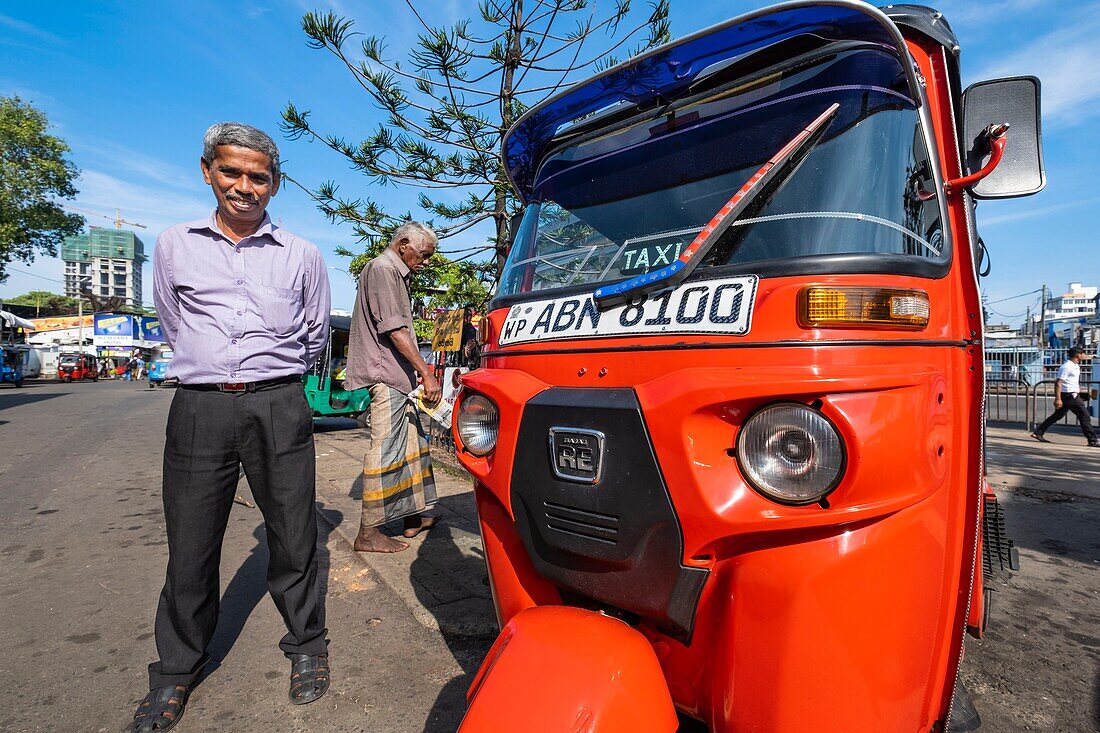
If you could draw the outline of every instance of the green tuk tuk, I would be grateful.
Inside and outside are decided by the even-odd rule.
[[[367,417],[367,408],[370,401],[369,389],[349,390],[342,388],[346,369],[351,319],[347,316],[332,315],[330,319],[330,339],[325,352],[310,371],[303,376],[305,393],[314,417],[354,417],[363,425]]]

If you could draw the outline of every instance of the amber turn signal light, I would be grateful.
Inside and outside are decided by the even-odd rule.
[[[801,326],[809,328],[834,327],[870,327],[908,329],[923,329],[929,322],[930,307],[927,293],[921,290],[876,288],[870,287],[835,287],[809,286],[800,291],[798,307],[798,319]]]
[[[488,316],[486,315],[481,317],[477,327],[477,338],[479,345],[484,346],[490,342],[491,332],[491,325]]]

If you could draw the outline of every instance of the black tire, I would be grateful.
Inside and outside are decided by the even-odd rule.
[[[73,381],[71,376],[67,377],[66,376],[64,380],[66,383],[70,383]]]
[[[356,415],[355,419],[360,427],[366,429],[370,429],[370,415],[369,411],[365,411]]]
[[[15,387],[20,388],[24,387],[23,386],[23,379],[19,379],[15,381]]]

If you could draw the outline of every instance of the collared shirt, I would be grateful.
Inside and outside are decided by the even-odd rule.
[[[408,283],[411,271],[395,252],[388,248],[368,263],[360,274],[356,301],[352,317],[346,385],[351,389],[357,389],[380,383],[385,384],[406,393],[411,392],[417,385],[417,374],[411,363],[397,351],[389,335],[397,329],[407,328],[415,343],[415,334]]]
[[[1079,391],[1080,366],[1071,360],[1067,360],[1062,364],[1057,373],[1056,379],[1061,381],[1061,391],[1064,393],[1071,393],[1076,395]]]
[[[154,253],[154,302],[166,340],[175,352],[166,374],[186,384],[250,382],[303,374],[319,358],[328,341],[330,298],[327,270],[316,246],[274,225],[266,214],[257,232],[235,244],[219,229],[214,213],[209,218],[169,228],[158,237]]]

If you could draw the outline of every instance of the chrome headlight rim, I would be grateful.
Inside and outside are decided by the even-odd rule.
[[[494,452],[499,442],[500,409],[496,402],[486,395],[482,393],[464,388],[458,408],[455,412],[455,434],[458,444],[462,451],[479,458],[485,457]],[[492,440],[487,445],[481,446],[471,443],[464,434],[463,421],[463,414],[473,402],[483,402],[493,416],[495,423],[492,428]]]
[[[782,400],[767,403],[752,411],[742,423],[738,431],[735,454],[740,472],[745,481],[751,488],[765,499],[785,506],[802,507],[820,504],[827,509],[827,500],[844,479],[848,466],[848,452],[846,442],[836,423],[827,416],[819,407],[819,402],[809,404],[793,400]],[[754,472],[746,463],[746,450],[745,442],[748,432],[745,428],[749,426],[754,419],[766,412],[777,408],[796,408],[813,413],[827,424],[836,436],[840,454],[840,463],[835,477],[815,496],[800,499],[778,493],[773,489],[753,479]]]

